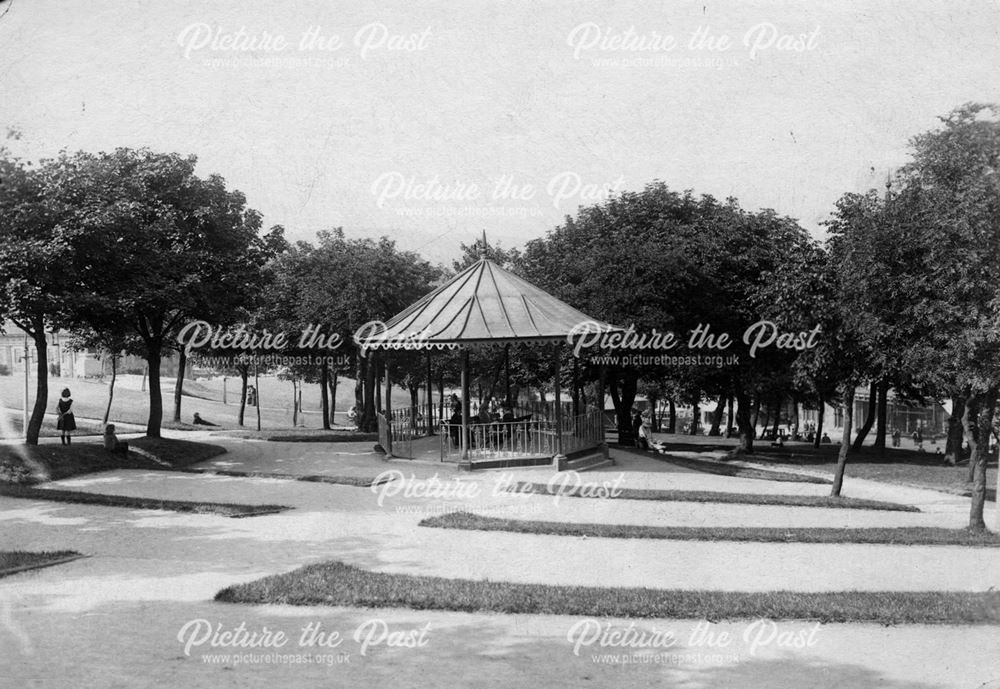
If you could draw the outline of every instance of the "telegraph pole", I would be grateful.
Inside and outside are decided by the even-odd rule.
[[[26,442],[28,437],[29,415],[28,417],[29,395],[29,347],[27,334],[25,334],[23,339],[24,347],[23,361],[24,365],[24,379],[23,402],[23,430]]]

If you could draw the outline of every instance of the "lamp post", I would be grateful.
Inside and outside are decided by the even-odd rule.
[[[25,334],[23,340],[24,352],[23,356],[24,370],[23,410],[23,430],[26,442],[28,435],[29,418],[28,415],[29,391],[29,347],[27,334]]]

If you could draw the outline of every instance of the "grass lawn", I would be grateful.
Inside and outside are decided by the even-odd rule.
[[[873,447],[866,445],[860,452],[849,455],[845,478],[860,478],[920,488],[929,488],[962,495],[969,495],[968,465],[953,467],[943,463],[943,458],[935,454],[935,449],[944,445],[926,443],[924,453],[916,450],[908,439],[904,439],[902,448],[886,448],[884,456],[877,453]],[[801,468],[833,474],[836,467],[839,444],[825,444],[817,448],[805,442],[789,442],[782,448],[771,448],[768,441],[756,441],[754,454],[741,456],[742,460],[792,471]],[[736,447],[736,439],[729,439],[663,434],[657,434],[656,438],[666,443],[668,452],[703,453],[723,454]],[[987,500],[995,501],[997,474],[997,464],[993,460],[987,470]],[[701,469],[701,463],[691,462],[690,468]],[[684,460],[673,455],[670,460],[679,463]],[[652,453],[644,453],[648,456],[657,456]]]
[[[72,551],[29,552],[21,551],[0,551],[0,577],[27,570],[56,564],[81,557],[80,553]]]
[[[226,404],[223,403],[223,382],[221,378],[185,381],[181,423],[172,422],[174,378],[164,378],[161,382],[163,389],[164,417],[163,427],[181,430],[204,430],[204,427],[191,425],[195,411],[221,429],[239,430],[238,418],[240,382],[238,378],[228,378],[226,385]],[[92,424],[84,419],[102,419],[107,403],[109,380],[62,378],[50,377],[48,410],[52,414],[43,425],[45,435],[55,435],[55,406],[61,390],[65,387],[71,388],[78,426],[93,432]],[[291,428],[292,423],[292,384],[272,376],[260,377],[261,421],[263,429]],[[121,375],[116,385],[110,420],[115,423],[137,424],[145,428],[149,406],[149,393],[140,389],[142,377]],[[23,376],[0,376],[0,407],[7,407],[7,412],[0,411],[0,437],[16,438],[22,435],[20,420],[23,396]],[[316,429],[322,428],[319,385],[306,385],[303,389],[303,411],[299,420],[307,426]],[[338,421],[346,425],[346,412],[353,403],[354,381],[341,377],[338,386],[336,408]],[[394,404],[401,408],[409,405],[409,393],[398,388],[393,392]],[[245,413],[245,428],[256,428],[256,407],[247,407]],[[30,380],[30,388],[33,402],[35,381],[33,376]]]
[[[850,455],[846,469],[846,476],[924,488],[929,488],[967,495],[971,487],[968,481],[968,466],[952,466],[944,464],[942,458],[930,452],[919,452],[912,449],[887,448],[884,456],[878,455],[873,448],[864,448],[862,452]],[[789,443],[783,450],[777,451],[771,448],[762,448],[752,456],[743,457],[748,461],[788,468],[801,467],[833,473],[836,467],[837,447],[821,446],[818,450],[806,444]],[[992,462],[987,468],[987,499],[995,501],[997,473],[996,462]]]
[[[286,506],[276,505],[249,505],[243,504],[166,500],[102,494],[79,491],[34,488],[30,486],[4,484],[0,483],[0,495],[8,497],[55,502],[96,505],[137,509],[169,510],[179,512],[203,514],[215,514],[234,518],[238,518],[274,514],[291,508]]]
[[[973,532],[963,529],[950,529],[931,527],[863,528],[852,529],[840,528],[715,527],[683,527],[575,523],[503,519],[462,512],[454,512],[424,519],[419,525],[428,527],[581,537],[721,541],[804,543],[853,543],[858,544],[1000,546],[1000,534],[989,532]]]
[[[30,483],[45,480],[56,480],[99,471],[118,469],[150,469],[163,470],[163,466],[132,452],[125,456],[108,453],[100,443],[86,443],[80,442],[69,446],[46,444],[36,446],[0,444],[0,481]],[[220,446],[197,442],[171,439],[138,438],[129,441],[130,445],[142,448],[174,467],[182,467],[223,454],[226,450]]]
[[[917,507],[898,503],[844,497],[731,493],[710,491],[664,490],[620,488],[616,496],[606,495],[598,499],[619,499],[737,504],[795,506],[893,511],[920,512]],[[581,494],[582,489],[578,486],[568,490],[542,483],[519,482],[507,490],[511,492],[537,493],[567,497],[591,497]]]
[[[828,593],[688,591],[639,588],[610,588],[544,585],[468,580],[370,572],[337,561],[306,566],[291,572],[225,588],[217,594],[214,600],[233,603],[386,607],[514,614],[552,614],[602,617],[727,620],[768,618],[778,620],[818,620],[824,622],[843,622],[961,624],[1000,624],[1000,593],[928,592],[832,592]]]

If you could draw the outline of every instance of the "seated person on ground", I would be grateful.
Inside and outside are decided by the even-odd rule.
[[[208,421],[201,418],[199,413],[195,412],[193,416],[193,424],[195,425],[214,426],[218,425]]]
[[[637,444],[640,449],[646,450],[653,449],[651,419],[647,411],[641,415],[641,422],[638,431]]]
[[[107,424],[104,430],[103,443],[106,450],[113,453],[120,454],[128,454],[128,446],[127,442],[121,441],[117,438],[115,431],[116,428],[114,424]]]

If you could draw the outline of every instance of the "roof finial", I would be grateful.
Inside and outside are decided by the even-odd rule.
[[[481,259],[488,259],[488,245],[485,228],[482,231],[482,243],[483,243],[480,255]]]

